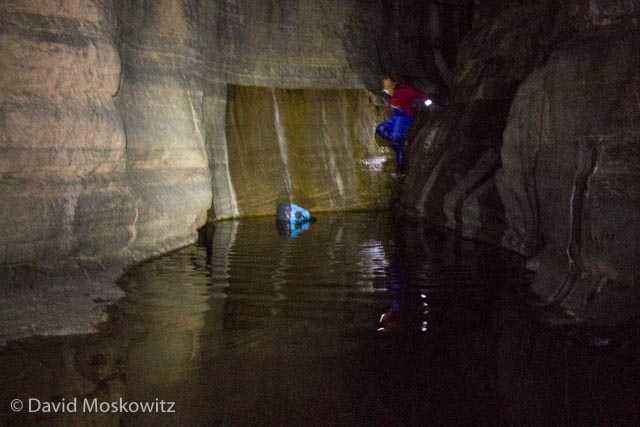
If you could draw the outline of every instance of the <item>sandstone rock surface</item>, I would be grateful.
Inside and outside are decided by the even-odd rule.
[[[504,238],[505,245],[536,256],[540,263],[533,289],[548,302],[558,302],[570,312],[604,323],[620,321],[636,311],[638,300],[638,263],[640,222],[638,181],[638,145],[640,109],[637,91],[639,38],[615,32],[607,35],[591,36],[566,45],[554,52],[547,63],[529,77],[518,93],[513,104],[502,150],[503,166],[499,186],[509,225]]]
[[[381,109],[371,104],[367,113],[358,118],[354,111],[366,97],[361,79],[348,62],[345,40],[346,27],[365,38],[364,23],[349,22],[362,5],[357,1],[321,1],[163,0],[151,2],[129,2],[118,0],[6,0],[0,6],[0,64],[3,71],[0,81],[0,218],[5,226],[0,239],[0,264],[10,269],[19,264],[54,266],[69,262],[112,260],[120,266],[193,242],[210,209],[215,218],[267,212],[272,196],[254,202],[264,208],[253,210],[246,188],[240,185],[241,202],[234,202],[234,180],[243,172],[234,151],[229,149],[226,129],[228,85],[273,88],[361,89],[327,103],[325,110],[332,119],[341,120],[342,106],[350,107],[349,118],[332,133],[338,140],[314,138],[314,149],[326,149],[326,162],[310,167],[317,182],[293,180],[294,195],[305,193],[318,209],[371,207],[385,204],[385,183],[372,177],[381,171],[356,170],[361,161],[386,153],[375,144],[372,129]],[[29,289],[30,285],[47,286],[46,272],[35,278],[17,274],[3,280],[2,289]],[[88,287],[82,268],[69,268],[61,286],[81,292]],[[359,132],[365,144],[363,158],[349,157],[348,138]],[[7,311],[2,323],[8,329],[19,330],[26,320]],[[283,99],[283,122],[298,113],[289,111],[286,95]],[[325,195],[341,189],[333,181],[339,174],[344,181],[340,197]],[[283,155],[278,146],[270,146],[270,159]],[[84,318],[89,323],[100,317],[100,308],[92,313]],[[107,291],[94,295],[96,299],[112,299]],[[72,330],[70,325],[59,324],[51,329]],[[116,276],[99,275],[106,284]],[[57,310],[74,310],[71,303]],[[81,315],[69,323],[82,323]],[[304,102],[317,102],[313,96]],[[375,190],[375,197],[364,194]],[[294,108],[308,108],[302,103]]]
[[[545,303],[555,304],[575,318],[602,324],[623,323],[637,316],[638,293],[637,236],[639,230],[637,169],[638,73],[638,2],[572,1],[560,4],[548,1],[528,2],[480,2],[476,7],[473,27],[461,45],[451,89],[450,108],[432,111],[420,120],[410,139],[410,168],[400,200],[405,212],[459,230],[463,236],[493,241],[530,257],[529,267],[538,270],[533,289]]]
[[[382,209],[388,206],[390,193],[388,175],[395,167],[388,155],[388,149],[375,143],[374,124],[381,119],[380,110],[362,90],[273,89],[235,86],[230,88],[227,119],[228,157],[232,167],[230,173],[235,190],[235,205],[241,215],[272,215],[276,202],[295,202],[314,212],[331,210]]]

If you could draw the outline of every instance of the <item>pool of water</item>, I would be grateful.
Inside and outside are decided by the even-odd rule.
[[[257,426],[342,425],[382,426],[461,425],[579,425],[637,423],[640,419],[639,391],[640,377],[637,359],[619,338],[613,351],[607,337],[585,337],[569,327],[548,326],[526,296],[527,276],[517,257],[482,244],[458,240],[448,232],[417,224],[396,224],[384,213],[319,214],[319,221],[305,230],[279,231],[271,217],[219,223],[202,232],[199,243],[135,267],[120,282],[128,296],[111,310],[111,318],[96,335],[38,338],[10,343],[0,354],[0,424],[5,425]],[[47,402],[66,402],[66,411],[45,412]],[[18,398],[26,405],[21,412],[12,412],[8,404]]]

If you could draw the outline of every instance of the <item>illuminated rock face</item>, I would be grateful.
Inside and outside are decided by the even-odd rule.
[[[228,138],[235,139],[238,133],[226,134],[228,85],[336,89],[362,88],[360,77],[350,67],[344,45],[345,26],[355,33],[365,33],[350,21],[360,6],[357,1],[250,1],[228,0],[212,2],[169,0],[149,2],[8,0],[0,8],[2,67],[0,102],[0,190],[4,231],[0,239],[0,264],[76,257],[140,259],[193,241],[196,228],[204,223],[209,208],[217,218],[258,213],[271,213],[273,197],[252,196],[243,184],[238,144],[228,147]],[[387,203],[386,186],[355,170],[361,164],[383,154],[373,139],[373,126],[383,111],[368,102],[364,91],[334,94],[325,106],[326,119],[339,121],[329,137],[320,135],[306,148],[301,139],[270,133],[269,148],[261,147],[279,167],[289,154],[292,192],[318,209],[372,207]],[[304,105],[318,101],[317,94],[299,101],[278,89],[278,102],[274,105],[269,88],[263,94],[273,122],[273,106],[282,103],[282,134],[306,132],[299,123],[289,125],[298,113],[321,119],[322,107]],[[303,182],[299,156],[321,148],[327,157],[309,164],[310,179]],[[304,136],[309,143],[310,131],[323,131],[322,123],[316,123]],[[365,148],[347,142],[351,136],[368,144]],[[274,183],[268,194],[282,191],[282,182]],[[317,196],[321,192],[336,192],[337,196]],[[290,154],[276,142],[289,144]],[[238,112],[245,108],[236,102],[232,105]],[[362,107],[365,113],[358,117],[355,110]]]
[[[89,2],[5,1],[0,10],[3,31],[0,37],[2,72],[0,79],[0,151],[0,195],[1,201],[0,216],[3,228],[0,239],[0,263],[37,259],[46,260],[63,255],[94,255],[121,249],[130,238],[129,226],[134,220],[135,203],[126,181],[126,156],[122,117],[115,104],[113,95],[117,92],[120,69],[120,58],[114,42],[110,22],[101,8]]]
[[[382,165],[390,158],[389,151],[378,145],[373,136],[374,123],[385,113],[379,100],[368,97],[361,82],[363,70],[352,65],[348,56],[357,57],[372,45],[357,39],[358,33],[366,40],[368,20],[354,20],[365,9],[360,1],[166,0],[150,1],[94,0],[5,0],[0,7],[0,221],[0,283],[0,345],[7,340],[35,334],[87,332],[104,317],[103,304],[123,295],[113,284],[125,265],[191,243],[208,217],[223,218],[254,214],[274,214],[275,198],[285,194],[314,210],[370,208],[387,205],[389,190]],[[244,129],[227,132],[227,123],[239,119]],[[270,181],[257,173],[276,170],[278,179]],[[260,104],[248,95],[257,90]],[[240,96],[228,103],[228,94]],[[314,121],[308,128],[303,120]]]
[[[118,41],[122,64],[122,74],[116,104],[121,114],[126,141],[127,186],[136,199],[134,222],[130,225],[133,235],[126,247],[141,257],[189,243],[197,226],[204,221],[212,197],[205,140],[206,135],[202,112],[204,92],[201,82],[203,66],[198,51],[199,35],[188,5],[177,1],[161,1],[149,3],[117,3],[112,11],[118,18]]]
[[[230,174],[234,187],[234,200],[232,204],[241,215],[272,215],[277,202],[296,202],[315,212],[323,210],[372,209],[386,208],[389,202],[388,173],[394,170],[393,160],[389,161],[388,150],[375,143],[373,123],[380,119],[379,109],[362,90],[276,89],[234,86],[230,88],[227,121],[227,137],[229,162],[232,166]],[[218,216],[225,216],[226,205],[218,206],[214,198],[214,208]]]

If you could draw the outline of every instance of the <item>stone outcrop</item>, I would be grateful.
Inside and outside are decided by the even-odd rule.
[[[449,109],[435,109],[421,118],[410,142],[410,168],[400,201],[406,213],[457,229],[463,236],[493,241],[528,256],[529,267],[538,271],[532,288],[545,303],[555,303],[571,316],[602,324],[620,323],[636,316],[638,299],[637,234],[639,229],[637,176],[638,62],[638,2],[574,1],[561,4],[547,1],[529,2],[477,2],[473,28],[463,41],[453,79]]]
[[[276,180],[266,192],[256,193],[240,162],[252,157],[254,172],[271,168],[289,157],[292,175],[290,195],[318,210],[379,207],[387,204],[389,188],[378,163],[386,161],[389,152],[374,141],[373,126],[383,113],[379,100],[370,98],[347,55],[359,55],[369,44],[350,36],[369,38],[364,22],[352,21],[363,5],[358,1],[318,1],[164,0],[152,2],[131,2],[120,0],[6,0],[0,6],[0,62],[3,72],[0,78],[0,192],[4,230],[0,238],[0,276],[7,278],[1,287],[6,304],[22,300],[18,290],[46,286],[48,272],[33,276],[15,272],[19,263],[57,266],[69,273],[52,281],[53,295],[84,289],[88,300],[111,300],[115,295],[92,283],[113,281],[123,265],[193,242],[197,228],[205,222],[208,210],[213,219],[272,212],[275,195],[287,188],[286,180]],[[252,100],[226,103],[230,91],[245,92],[257,87],[267,104],[266,120],[269,154],[261,159],[237,152],[262,142],[255,131],[251,140],[237,140],[238,133],[227,134],[227,109],[237,111],[237,117],[251,118]],[[55,321],[43,320],[33,331],[72,331],[83,319],[54,315]],[[3,310],[1,322],[8,330],[26,323],[17,310]],[[304,120],[304,113],[321,119],[307,130],[295,120]],[[310,155],[312,150],[322,150],[306,164],[297,157]],[[275,106],[281,109],[281,128],[276,124]],[[94,323],[101,311],[95,311],[84,320]],[[292,152],[284,152],[278,141],[290,144]],[[331,90],[326,94],[304,88]],[[353,46],[344,40],[348,30]],[[102,264],[105,273],[93,273]]]
[[[602,323],[620,322],[635,314],[640,296],[638,287],[640,215],[637,208],[640,204],[637,177],[639,173],[640,99],[638,95],[638,80],[640,39],[636,35],[640,8],[628,2],[615,9],[608,8],[605,2],[591,2],[588,7],[577,2],[572,21],[575,33],[555,49],[546,63],[531,74],[521,87],[513,103],[502,150],[503,164],[499,187],[509,223],[503,244],[535,257],[537,273],[533,288],[547,302],[557,302],[570,313]]]
[[[315,212],[326,210],[383,209],[389,205],[389,182],[387,178],[394,165],[388,161],[387,149],[374,143],[374,122],[381,119],[379,109],[367,94],[360,90],[277,89],[233,86],[229,88],[227,123],[228,158],[231,165],[230,178],[234,188],[233,207],[242,215],[272,215],[276,202],[296,202]],[[225,207],[214,201],[215,212],[223,212]]]

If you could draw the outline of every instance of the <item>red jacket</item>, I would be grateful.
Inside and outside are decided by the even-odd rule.
[[[391,106],[395,108],[399,108],[405,112],[408,115],[413,116],[413,103],[415,99],[420,99],[418,100],[424,101],[428,99],[428,95],[414,88],[409,86],[405,86],[401,85],[396,87],[394,95],[390,101]]]

